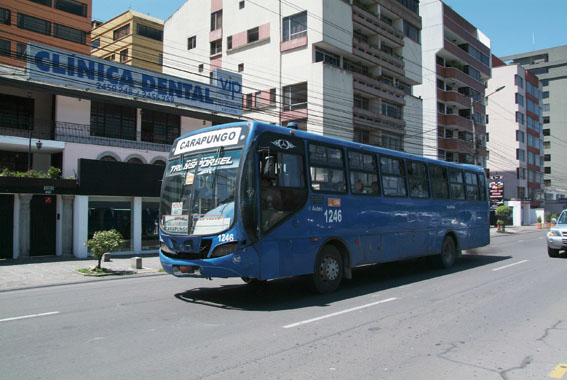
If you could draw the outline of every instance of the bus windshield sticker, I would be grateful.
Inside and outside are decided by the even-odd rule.
[[[183,202],[172,202],[171,210],[171,214],[174,215],[182,215]]]
[[[188,215],[164,215],[164,229],[169,232],[178,233],[187,233],[188,229]]]
[[[234,128],[229,128],[196,134],[179,140],[177,143],[174,153],[176,155],[193,151],[217,147],[226,147],[240,143],[240,137],[242,128],[238,127],[232,127]]]
[[[185,181],[185,185],[192,185],[194,181],[194,174],[192,173],[187,173],[187,175]]]
[[[339,198],[328,198],[328,207],[341,207],[341,199]]]

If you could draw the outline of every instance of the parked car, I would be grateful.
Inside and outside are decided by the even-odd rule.
[[[563,210],[553,226],[552,226],[547,234],[547,243],[548,253],[549,257],[558,257],[561,250],[565,251],[567,248],[567,210]]]

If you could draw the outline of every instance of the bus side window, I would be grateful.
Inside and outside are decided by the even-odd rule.
[[[346,192],[346,180],[344,164],[344,157],[342,149],[330,147],[322,145],[313,144],[309,144],[309,158],[311,186],[312,190],[317,191],[342,192]]]
[[[465,184],[463,178],[463,174],[461,170],[457,169],[449,168],[449,179],[451,199],[456,200],[465,200]]]
[[[480,199],[479,192],[477,176],[477,173],[465,172],[466,192],[466,196],[467,200],[470,200],[475,201]]]
[[[380,165],[383,191],[385,196],[402,197],[407,197],[407,188],[405,174],[404,161],[401,159],[390,157],[380,156]]]
[[[484,174],[483,173],[479,173],[478,176],[479,180],[480,200],[482,201],[486,201],[487,199],[487,191],[486,178]]]
[[[429,165],[431,182],[432,191],[432,195],[434,199],[441,200],[445,200],[449,199],[448,180],[446,168],[440,166],[434,165]]]
[[[423,163],[412,161],[408,161],[407,167],[410,192],[410,197],[415,198],[420,198],[424,199],[430,197],[429,190],[429,184],[426,165]]]
[[[370,154],[364,154],[359,152],[349,151],[348,154],[348,158],[350,173],[350,180],[351,192],[354,194],[358,194],[379,195],[380,191],[378,183],[377,165],[375,156]]]

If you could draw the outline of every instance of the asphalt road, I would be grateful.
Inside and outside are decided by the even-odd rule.
[[[235,279],[207,281],[160,276],[58,286],[0,293],[0,379],[202,379],[540,379],[567,378],[567,283],[567,258],[547,258],[543,231],[499,237],[488,247],[466,254],[451,271],[432,269],[425,260],[360,268],[334,295],[315,295],[308,292],[302,279],[277,280],[262,286],[248,286]]]

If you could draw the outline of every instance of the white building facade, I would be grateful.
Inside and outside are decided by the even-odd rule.
[[[198,81],[208,81],[211,70],[221,68],[242,74],[244,117],[278,124],[297,123],[299,128],[311,132],[400,150],[404,148],[405,136],[421,129],[421,101],[412,96],[412,86],[421,82],[421,48],[420,41],[421,19],[418,13],[418,1],[370,0],[351,2],[339,0],[316,0],[296,5],[276,0],[267,0],[260,3],[234,0],[209,0],[205,6],[197,7],[191,2],[186,3],[164,22],[164,72]]]
[[[503,186],[503,201],[516,201],[521,203],[523,209],[535,209],[543,206],[544,195],[543,168],[544,161],[543,150],[542,86],[538,78],[520,65],[514,64],[506,65],[498,59],[493,57],[492,79],[488,82],[487,93],[487,111],[489,118],[487,126],[488,139],[487,146],[489,157],[487,163],[491,178],[497,175]],[[522,220],[523,224],[535,223],[535,219],[526,211]]]

